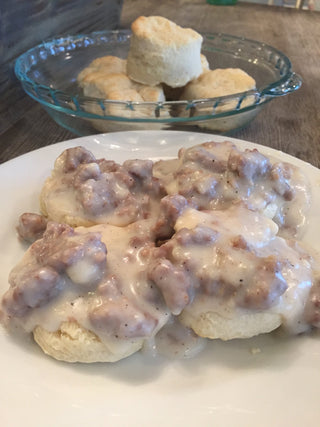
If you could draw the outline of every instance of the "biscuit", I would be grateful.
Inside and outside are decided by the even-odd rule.
[[[95,60],[78,75],[78,83],[82,87],[84,95],[90,97],[98,98],[102,100],[121,101],[117,102],[99,104],[98,102],[87,102],[84,108],[88,112],[102,117],[106,116],[123,117],[129,119],[149,117],[156,117],[155,105],[134,105],[130,102],[147,102],[154,103],[166,101],[162,86],[148,86],[140,84],[131,80],[125,73],[126,65],[126,60],[110,56],[106,56]],[[114,125],[111,121],[107,121],[96,119],[90,119],[92,125],[98,130],[102,132],[111,131]],[[167,112],[162,112],[162,116],[167,116]],[[137,124],[137,129],[142,125]]]
[[[165,84],[163,84],[163,88],[166,100],[170,101],[174,101],[179,100],[185,88],[185,86],[173,88]],[[209,71],[209,63],[205,55],[202,54],[200,55],[201,59],[202,73]]]
[[[134,101],[157,102],[165,100],[162,88],[161,86],[151,87],[134,82],[125,74],[126,61],[112,56],[106,56],[95,60],[85,69],[78,75],[78,83],[83,88],[84,96],[94,97],[118,101]],[[112,116],[114,112],[111,106],[108,112]],[[128,111],[128,116],[134,115],[134,111]],[[101,114],[101,109],[99,113]]]
[[[245,313],[233,314],[232,317],[224,317],[213,311],[205,311],[195,317],[192,312],[185,312],[180,315],[180,321],[186,326],[191,327],[198,336],[213,339],[229,340],[238,338],[239,339],[250,338],[254,336],[270,332],[278,328],[282,322],[280,314],[266,312],[256,313]]]
[[[102,161],[95,158],[92,153],[82,147],[76,147],[65,150],[56,160],[50,176],[46,180],[41,190],[40,197],[40,205],[41,213],[52,221],[69,224],[74,227],[79,226],[87,227],[96,224],[111,224],[119,226],[125,226],[136,221],[149,216],[150,212],[159,204],[159,197],[161,190],[157,180],[152,174],[153,161],[134,159],[121,165],[111,161]],[[148,189],[148,195],[144,194]]]
[[[256,110],[243,111],[241,116],[235,115],[224,117],[214,115],[251,106],[255,103],[255,95],[250,95],[242,99],[242,95],[237,97],[236,94],[255,89],[255,80],[244,71],[240,69],[226,68],[228,69],[217,69],[204,72],[199,78],[192,81],[185,87],[180,96],[180,100],[196,100],[203,99],[204,101],[198,104],[193,108],[185,109],[178,114],[182,117],[197,116],[212,116],[213,120],[208,120],[204,122],[198,121],[197,124],[200,128],[204,128],[216,132],[226,132],[234,128],[242,126],[246,122],[250,121],[256,114]],[[224,97],[230,95],[236,95],[231,99],[223,99],[216,103],[216,98]]]
[[[205,338],[228,340],[236,338],[249,338],[256,335],[270,332],[280,326],[286,331],[304,331],[303,313],[312,281],[311,257],[297,245],[293,247],[291,243],[277,236],[278,227],[273,221],[238,204],[228,209],[216,211],[199,211],[186,207],[178,218],[174,227],[177,232],[158,249],[152,262],[149,267],[149,278],[158,286],[171,313],[179,317],[180,322],[191,329],[198,335]],[[297,268],[301,273],[301,277],[295,276]],[[300,287],[302,282],[307,284],[305,290]]]
[[[97,58],[90,63],[89,66],[82,70],[79,74],[77,79],[80,84],[84,81],[87,76],[94,72],[98,73],[100,71],[101,75],[117,73],[126,73],[126,60],[113,56],[109,55],[107,56]]]
[[[109,346],[105,343],[101,341],[97,335],[90,331],[81,327],[78,323],[69,321],[62,323],[59,330],[51,333],[40,326],[36,327],[33,332],[34,340],[46,354],[58,360],[72,363],[77,362],[85,363],[104,362],[115,362],[131,355],[141,349],[143,343],[143,339],[132,341],[125,341],[115,347]]]
[[[59,360],[87,363],[96,362],[114,362],[139,351],[145,341],[151,339],[168,320],[169,316],[159,291],[150,284],[147,277],[146,270],[154,245],[150,235],[149,223],[141,223],[123,228],[106,225],[102,225],[90,228],[80,227],[75,229],[65,224],[49,222],[43,237],[32,244],[19,262],[12,270],[9,277],[10,286],[0,303],[4,318],[4,322],[8,324],[12,321],[11,327],[20,326],[28,333],[32,331],[35,340],[45,353]]]
[[[226,69],[216,69],[205,72],[197,79],[189,83],[186,87],[181,96],[180,100],[188,100],[212,98],[220,97],[240,93],[254,89],[256,85],[255,80],[244,71],[237,68],[228,68]]]
[[[141,16],[132,23],[132,34],[127,62],[127,72],[130,78],[138,82],[154,86],[163,83],[174,88],[183,86],[200,75],[202,71],[202,67],[200,54],[202,42],[202,36],[194,30],[187,28],[183,28],[165,18],[158,16],[147,17]]]
[[[305,176],[298,168],[291,164],[278,162],[265,156],[257,150],[240,150],[228,140],[222,144],[212,141],[185,149],[180,150],[178,160],[163,160],[154,164],[153,173],[161,182],[168,194],[173,195],[178,194],[186,198],[189,203],[201,210],[209,209],[220,210],[241,201],[249,207],[272,219],[279,227],[279,233],[282,237],[291,238],[301,237],[306,228],[308,212],[310,207],[310,184]]]

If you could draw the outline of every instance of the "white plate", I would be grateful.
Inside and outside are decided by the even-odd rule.
[[[140,353],[115,364],[101,364],[85,365],[57,362],[45,356],[31,341],[21,343],[0,328],[0,425],[8,427],[33,426],[153,426],[257,426],[314,426],[319,424],[320,358],[320,338],[317,334],[281,339],[274,335],[226,343],[212,342],[203,353],[190,360],[151,360]],[[126,158],[160,157],[175,156],[180,146],[189,146],[212,139],[211,135],[181,132],[125,132],[80,138],[50,146],[19,157],[0,166],[1,227],[0,236],[0,294],[7,289],[7,278],[9,271],[23,253],[24,247],[16,240],[15,229],[18,215],[29,210],[38,211],[38,194],[44,179],[49,173],[55,159],[63,149],[77,145],[84,145],[97,156],[122,161]],[[265,153],[296,164],[302,168],[312,183],[314,200],[306,240],[319,248],[320,230],[317,220],[317,213],[320,209],[320,171],[312,166],[285,154],[247,142],[229,138],[241,147],[258,148]],[[226,137],[214,136],[214,140],[221,141]]]

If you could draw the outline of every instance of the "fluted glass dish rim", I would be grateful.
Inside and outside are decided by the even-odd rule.
[[[44,66],[48,58],[56,57],[57,61],[65,55],[71,54],[78,49],[88,49],[93,46],[104,46],[113,43],[120,46],[130,44],[131,30],[109,30],[91,33],[58,37],[44,42],[20,55],[15,64],[15,73],[27,94],[40,103],[48,109],[52,109],[70,115],[87,119],[110,120],[118,122],[153,123],[172,123],[185,124],[205,121],[220,118],[225,118],[258,109],[274,98],[288,94],[300,88],[302,81],[300,76],[293,72],[291,63],[288,57],[277,49],[264,43],[242,37],[221,33],[202,33],[203,39],[203,54],[210,53],[214,44],[214,51],[226,52],[235,58],[239,57],[253,66],[255,61],[260,65],[264,63],[279,76],[272,81],[261,82],[256,89],[222,97],[158,102],[117,101],[86,96],[82,94],[80,88],[76,91],[65,90],[40,81],[34,78],[35,71],[30,78],[30,70],[36,70],[38,66]],[[112,115],[108,113],[109,106],[115,106],[120,111],[128,112],[133,111],[138,113],[139,117],[130,117],[126,114]],[[168,111],[180,111],[179,115],[168,115]],[[88,106],[95,106],[95,113],[88,112]],[[81,69],[74,70],[74,79],[81,70]],[[148,114],[144,116],[147,107]]]

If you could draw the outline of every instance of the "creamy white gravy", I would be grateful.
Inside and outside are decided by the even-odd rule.
[[[261,259],[275,258],[280,264],[279,271],[286,285],[286,290],[282,293],[264,309],[256,308],[254,302],[246,309],[238,305],[236,297],[220,298],[216,294],[212,296],[199,288],[191,305],[185,306],[183,318],[187,318],[188,312],[194,319],[208,312],[213,312],[224,318],[236,318],[246,313],[255,312],[265,312],[279,314],[283,328],[289,332],[297,334],[310,328],[304,320],[304,310],[311,287],[314,281],[314,260],[296,243],[287,241],[277,235],[277,226],[270,220],[253,211],[249,211],[242,205],[237,205],[226,211],[201,212],[188,208],[178,219],[175,228],[177,232],[185,228],[192,229],[199,225],[205,225],[218,232],[217,240],[212,244],[199,245],[195,244],[177,244],[173,246],[172,255],[175,263],[180,266],[191,260],[193,269],[192,274],[199,278],[207,277],[210,283],[224,283],[232,285],[236,290],[240,279],[242,283],[250,283],[260,267]],[[241,236],[248,245],[248,248],[234,248],[231,243],[236,236]],[[264,280],[264,276],[260,276],[260,280]]]
[[[7,320],[30,332],[38,325],[49,331],[57,331],[62,322],[73,321],[93,332],[115,352],[121,352],[133,342],[140,341],[152,352],[178,357],[189,357],[201,351],[207,341],[192,331],[192,320],[212,311],[223,319],[237,319],[244,315],[267,314],[277,319],[270,330],[280,325],[290,333],[301,333],[309,328],[304,319],[304,310],[314,278],[314,261],[297,243],[284,240],[283,236],[296,237],[305,226],[310,196],[308,186],[301,172],[295,167],[281,164],[275,165],[258,153],[252,152],[241,153],[229,142],[222,144],[210,143],[180,151],[178,159],[158,162],[153,169],[156,181],[149,175],[150,165],[139,161],[128,164],[126,171],[111,163],[104,166],[81,149],[62,156],[57,160],[55,170],[44,186],[41,197],[43,210],[59,221],[79,222],[85,226],[100,223],[89,228],[77,227],[72,241],[85,248],[68,266],[56,268],[58,276],[54,285],[42,297],[46,302],[34,302],[38,277],[39,257],[31,247],[10,278],[29,287],[22,309],[27,311],[23,314],[7,316]],[[150,273],[155,265],[164,260],[172,265],[173,278],[178,273],[191,284],[189,299],[179,316],[167,307],[165,291],[157,283],[157,276]],[[177,220],[169,224],[169,218],[162,218],[176,233],[157,249],[157,221],[162,193],[157,179],[169,195],[182,194],[191,207],[181,208]],[[270,287],[263,300],[258,294],[265,291],[262,285],[246,299],[238,290],[245,281],[252,287],[258,270],[260,282]],[[87,234],[95,233],[107,247],[106,262],[102,268],[103,247],[99,246],[99,253],[95,257],[96,240],[91,244]],[[185,230],[192,235],[201,226],[200,240],[196,235],[194,242],[179,236]],[[74,246],[57,248],[56,257],[65,259],[69,249],[73,254]],[[116,207],[99,210],[105,197],[107,205],[109,195]],[[103,193],[99,185],[100,179],[110,181],[107,193]],[[207,226],[213,233],[210,239],[203,238],[203,231]],[[216,294],[213,288],[217,284],[224,297]],[[82,170],[73,169],[73,164],[78,162]],[[138,184],[133,184],[131,178],[136,176]],[[55,274],[49,269],[44,277]],[[11,299],[21,297],[18,291]],[[260,334],[259,325],[254,331]]]
[[[284,163],[272,161],[255,150],[246,150],[242,152],[231,143],[226,141],[225,143],[206,143],[186,149],[180,150],[178,159],[162,160],[156,163],[153,169],[154,175],[162,181],[168,194],[180,194],[186,197],[192,206],[198,209],[224,209],[237,201],[242,201],[250,208],[262,213],[276,222],[279,227],[279,233],[285,237],[300,237],[306,225],[311,196],[309,185],[305,176],[297,167]]]

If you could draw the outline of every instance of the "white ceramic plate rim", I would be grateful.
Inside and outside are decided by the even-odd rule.
[[[0,332],[0,358],[1,374],[0,397],[1,406],[0,417],[2,426],[85,426],[89,425],[102,426],[192,426],[196,425],[239,426],[301,426],[316,426],[319,413],[318,395],[320,384],[320,338],[315,334],[298,337],[280,338],[272,335],[249,340],[224,343],[212,342],[202,354],[191,360],[153,360],[140,353],[116,364],[71,365],[55,361],[47,357],[30,341],[22,343],[10,336],[1,327]],[[304,240],[319,249],[320,233],[316,216],[320,208],[320,171],[311,165],[281,152],[245,141],[213,135],[182,132],[154,131],[138,131],[83,137],[49,146],[24,155],[0,165],[1,226],[0,289],[1,294],[6,290],[8,272],[21,256],[25,248],[18,242],[14,230],[18,215],[24,211],[38,211],[38,194],[45,177],[49,175],[55,158],[66,148],[82,144],[98,157],[107,157],[120,162],[128,158],[154,158],[175,156],[178,149],[213,139],[217,141],[230,140],[243,148],[258,148],[264,153],[282,160],[294,163],[304,171],[312,184],[313,200],[309,227]]]

